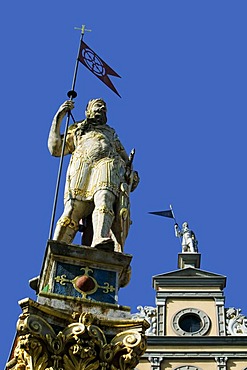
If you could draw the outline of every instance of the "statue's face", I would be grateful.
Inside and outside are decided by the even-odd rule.
[[[184,222],[182,226],[183,231],[184,230],[188,229],[188,223],[186,222]]]
[[[97,124],[105,124],[107,121],[106,113],[107,109],[106,110],[106,105],[103,101],[99,100],[95,100],[95,102],[89,106],[86,112],[87,119],[88,118],[93,119],[94,122],[95,120]]]

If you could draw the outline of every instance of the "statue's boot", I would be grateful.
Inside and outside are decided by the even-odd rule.
[[[93,212],[92,218],[93,226],[93,236],[92,247],[96,247],[96,248],[108,250],[114,250],[114,242],[110,237],[110,231],[114,217],[114,213],[110,210],[104,207],[105,208],[95,209]]]
[[[66,243],[69,244],[72,242],[76,234],[79,229],[79,224],[75,221],[68,217],[61,217],[58,221],[55,230],[53,238],[53,240],[61,241]]]

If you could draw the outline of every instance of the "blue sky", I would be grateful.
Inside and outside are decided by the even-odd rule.
[[[138,305],[154,305],[155,295],[152,286],[152,276],[177,269],[177,255],[180,251],[180,242],[174,236],[172,220],[149,215],[148,211],[165,210],[172,204],[179,224],[186,220],[196,234],[202,256],[201,269],[227,276],[226,306],[240,308],[247,316],[246,277],[246,242],[247,206],[246,147],[247,55],[246,50],[247,28],[246,19],[247,1],[207,0],[101,1],[50,1],[10,0],[2,4],[0,29],[1,41],[1,109],[2,134],[1,147],[2,179],[1,183],[2,205],[2,267],[0,273],[2,288],[1,320],[2,318],[0,364],[3,369],[11,346],[20,309],[17,302],[26,296],[35,299],[35,295],[28,285],[28,280],[39,274],[47,241],[58,166],[58,160],[50,156],[47,147],[47,138],[52,117],[70,89],[80,34],[73,29],[84,24],[93,31],[85,35],[85,42],[107,62],[122,78],[111,78],[121,95],[121,99],[80,64],[76,88],[78,95],[75,102],[74,116],[78,120],[84,117],[84,108],[90,98],[103,97],[108,105],[108,124],[115,128],[127,151],[136,148],[135,166],[141,177],[140,185],[132,195],[132,226],[125,247],[125,252],[133,255],[131,283],[119,293],[119,303],[130,306],[133,313]],[[57,212],[57,218],[61,212],[64,177],[63,173]]]

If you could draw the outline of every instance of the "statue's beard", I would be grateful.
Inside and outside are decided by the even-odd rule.
[[[107,118],[105,114],[100,112],[93,114],[95,115],[91,115],[88,117],[91,122],[93,123],[102,124],[106,124],[107,120]]]

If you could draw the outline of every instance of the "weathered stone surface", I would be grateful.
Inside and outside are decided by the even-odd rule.
[[[91,307],[98,302],[114,305],[118,305],[118,291],[120,287],[127,284],[130,278],[130,263],[132,256],[121,253],[115,252],[100,251],[95,248],[75,245],[68,245],[54,241],[48,241],[43,265],[37,286],[38,302],[51,305],[55,304],[55,308],[68,309],[67,304],[70,301],[69,305],[74,311],[78,302],[82,303],[90,302]],[[59,300],[61,300],[61,307],[58,303]]]

